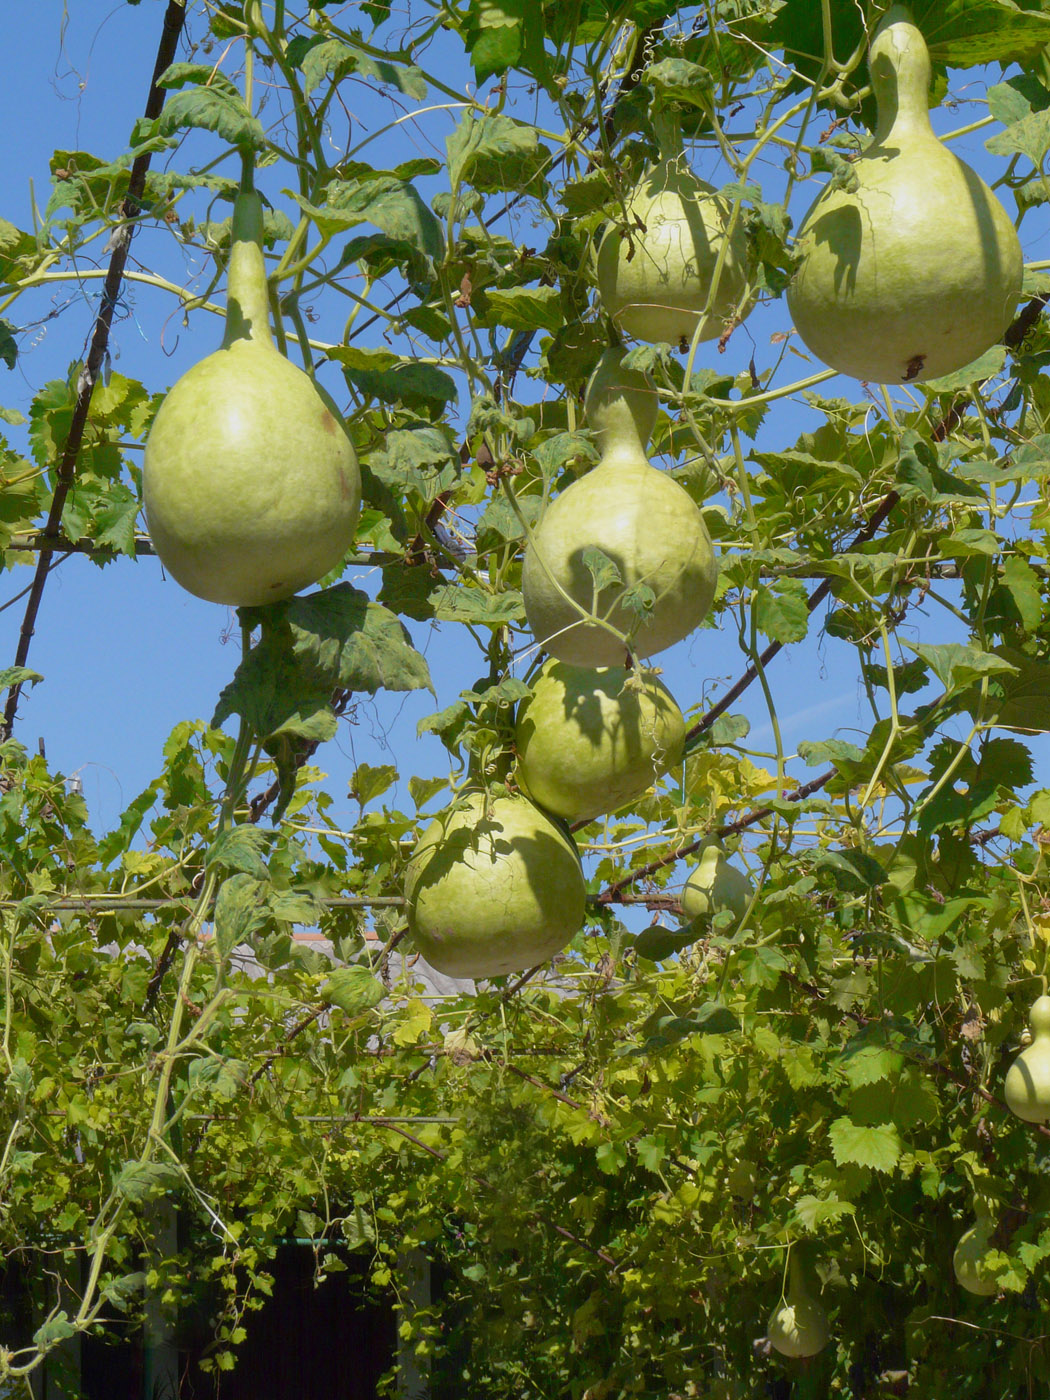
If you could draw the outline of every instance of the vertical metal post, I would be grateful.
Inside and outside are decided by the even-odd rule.
[[[430,1262],[420,1248],[400,1252],[397,1262],[396,1274],[400,1301],[399,1312],[402,1319],[410,1319],[418,1312],[428,1309],[431,1302]],[[430,1400],[430,1359],[416,1356],[416,1338],[403,1339],[399,1330],[397,1342],[397,1377],[395,1394],[398,1400]]]
[[[177,1319],[174,1305],[164,1303],[159,1292],[147,1290],[145,1298],[143,1340],[144,1359],[143,1372],[143,1400],[177,1400],[179,1389],[179,1356],[175,1336]],[[162,1197],[152,1207],[152,1238],[145,1263],[147,1271],[178,1252],[177,1214],[173,1201]]]

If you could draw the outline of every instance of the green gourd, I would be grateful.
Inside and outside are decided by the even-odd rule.
[[[667,648],[691,633],[704,618],[713,600],[719,567],[702,514],[683,487],[650,464],[644,452],[658,414],[655,388],[645,375],[622,369],[623,349],[607,350],[588,385],[584,411],[587,424],[595,430],[602,457],[597,466],[562,492],[546,510],[525,553],[522,585],[527,621],[537,641],[556,658],[580,667],[622,666],[626,648],[611,631],[581,616],[581,608],[628,636],[634,653],[644,657]],[[615,566],[621,580],[598,589],[585,557],[588,548],[600,550]],[[643,616],[621,604],[624,592],[638,584],[647,585],[655,599]]]
[[[651,671],[630,672],[621,667],[589,669],[551,660],[534,683],[532,695],[519,706],[515,732],[518,782],[539,805],[569,821],[588,819],[617,810],[642,796],[669,768],[680,761],[685,737],[685,719],[670,693]]]
[[[984,181],[933,134],[927,102],[931,70],[926,42],[904,6],[896,5],[883,16],[870,47],[870,71],[879,114],[874,140],[852,166],[855,188],[829,188],[819,197],[803,221],[796,246],[800,262],[786,295],[797,332],[812,352],[832,368],[868,382],[901,383],[944,376],[972,362],[1000,338],[1011,319],[1021,291],[1023,254],[1010,217]]]
[[[953,1269],[960,1286],[975,1296],[986,1297],[994,1296],[999,1290],[993,1271],[988,1265],[987,1256],[993,1248],[992,1239],[995,1229],[995,1222],[986,1211],[979,1210],[975,1224],[961,1236],[953,1254]]]
[[[683,913],[687,919],[708,918],[727,909],[738,921],[744,917],[753,896],[753,886],[749,877],[727,860],[719,842],[711,840],[702,847],[700,863],[690,874],[682,891],[681,900]]]
[[[747,242],[740,218],[727,239],[732,205],[694,175],[681,154],[665,158],[651,169],[625,202],[625,223],[610,228],[600,243],[597,261],[597,284],[602,306],[622,331],[643,341],[677,343],[691,339],[699,326],[701,341],[719,337],[735,315],[741,319],[750,311],[750,303],[741,304],[747,290]],[[708,307],[714,273],[722,247],[725,251],[714,297]]]
[[[222,347],[188,370],[166,395],[151,429],[144,456],[143,483],[147,523],[158,557],[178,583],[201,598],[230,605],[258,605],[286,598],[336,567],[353,543],[361,496],[360,472],[351,440],[333,405],[304,372],[279,353],[272,339],[262,239],[262,206],[258,193],[242,188],[235,201],[229,266],[226,329]]]
[[[1050,996],[1042,995],[1033,1004],[1029,1018],[1033,1040],[1014,1060],[1007,1072],[1004,1087],[1004,1099],[1014,1114],[1025,1121],[1037,1123],[1050,1123]]]
[[[542,963],[566,946],[582,925],[585,912],[585,884],[577,848],[569,836],[524,796],[490,796],[481,792],[469,794],[464,803],[438,816],[422,834],[406,866],[404,886],[408,924],[415,946],[433,968],[451,977],[475,979],[522,971]]]
[[[789,1262],[789,1281],[786,1297],[782,1297],[770,1316],[767,1331],[769,1341],[773,1348],[785,1356],[797,1358],[815,1355],[826,1346],[831,1336],[826,1311],[810,1294],[801,1264],[793,1252]]]

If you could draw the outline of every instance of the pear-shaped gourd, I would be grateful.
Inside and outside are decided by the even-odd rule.
[[[626,649],[613,630],[628,636],[633,652],[646,657],[679,641],[699,625],[712,603],[718,571],[713,547],[701,512],[681,485],[649,464],[644,451],[656,421],[657,401],[654,387],[644,375],[622,369],[622,349],[607,350],[590,381],[585,402],[585,421],[595,430],[602,457],[597,466],[562,492],[545,512],[526,551],[523,573],[523,595],[528,622],[538,642],[557,658],[580,667],[622,666]],[[597,550],[597,577],[602,578],[601,553],[614,565],[620,581],[598,583],[588,561],[588,550]],[[624,593],[641,585],[650,590],[642,612],[622,604]]]
[[[532,695],[519,706],[515,732],[519,782],[539,805],[570,821],[588,819],[620,808],[643,795],[681,757],[685,733],[685,719],[669,691],[652,672],[615,667],[590,669],[549,661],[534,684]]]
[[[927,46],[905,7],[893,6],[880,22],[870,49],[870,72],[879,110],[874,141],[852,166],[856,187],[826,189],[807,214],[798,237],[799,266],[787,292],[788,304],[797,331],[809,349],[830,367],[869,382],[898,383],[937,378],[969,364],[1000,339],[1010,321],[1021,290],[1023,253],[1007,212],[982,179],[933,135],[927,102],[931,71]]]
[[[262,242],[262,206],[257,192],[241,191],[235,201],[229,269],[226,331],[222,347],[188,370],[166,395],[151,429],[144,456],[143,483],[147,523],[156,552],[177,583],[201,598],[231,605],[258,605],[282,599],[313,583],[338,564],[352,544],[360,507],[361,483],[355,451],[337,412],[305,373],[280,354],[272,340]]]
[[[767,1334],[772,1347],[785,1356],[797,1358],[812,1356],[821,1351],[831,1338],[826,1311],[809,1293],[801,1265],[793,1254],[789,1263],[789,1280],[787,1294],[774,1309],[769,1319]]]
[[[975,1224],[961,1236],[953,1254],[953,1269],[960,1286],[974,1295],[984,1297],[994,1296],[999,1290],[993,1271],[988,1267],[987,1256],[992,1248],[992,1238],[995,1228],[995,1222],[987,1213],[979,1214]]]
[[[1014,1060],[1007,1072],[1004,1087],[1004,1098],[1014,1114],[1029,1122],[1050,1123],[1050,996],[1042,995],[1033,1004],[1029,1018],[1033,1040]]]
[[[651,169],[625,202],[626,230],[621,223],[609,229],[602,240],[597,258],[597,282],[602,307],[624,332],[643,341],[676,343],[691,339],[699,325],[701,341],[719,337],[735,315],[741,319],[751,308],[740,304],[747,288],[747,243],[740,218],[730,235],[731,204],[694,175],[681,155],[663,159]],[[713,297],[712,284],[720,255],[722,260]]]
[[[753,886],[748,876],[727,860],[717,840],[704,844],[699,865],[690,874],[682,891],[681,900],[683,913],[687,919],[708,918],[727,909],[738,920],[744,917],[753,896]]]
[[[428,963],[441,973],[460,978],[492,977],[533,967],[560,951],[582,926],[585,910],[585,887],[579,856],[573,841],[529,800],[520,796],[497,796],[474,792],[463,805],[439,815],[421,835],[406,867],[404,887],[408,925],[416,946]]]

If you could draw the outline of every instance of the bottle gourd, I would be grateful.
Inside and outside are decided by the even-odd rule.
[[[556,658],[580,667],[622,666],[626,648],[615,632],[627,635],[633,652],[644,657],[665,649],[692,632],[704,618],[713,600],[718,570],[712,543],[701,513],[684,488],[649,463],[644,451],[656,422],[657,400],[654,386],[644,375],[622,369],[622,348],[606,351],[588,386],[584,410],[586,422],[596,432],[601,458],[597,466],[562,492],[542,516],[525,555],[522,584],[527,621],[537,641]],[[621,580],[598,588],[584,556],[589,547],[600,550],[615,566]],[[625,591],[643,584],[653,591],[651,606],[642,614],[622,604]]]
[[[539,805],[569,821],[589,819],[616,810],[639,798],[681,758],[686,728],[684,717],[668,690],[651,671],[628,672],[624,667],[590,669],[549,661],[533,685],[532,695],[520,704],[516,720],[515,739],[518,782]]]
[[[873,142],[852,166],[855,188],[827,188],[805,217],[798,238],[799,265],[787,292],[789,310],[801,339],[826,365],[862,380],[893,384],[942,377],[970,363],[1000,339],[1012,316],[1020,294],[1023,270],[1020,243],[1007,212],[982,179],[935,136],[929,118],[927,98],[932,70],[924,38],[903,5],[887,11],[872,40],[869,63],[879,116]]]
[[[748,876],[728,861],[719,843],[712,839],[703,846],[699,865],[690,874],[682,891],[681,900],[683,913],[688,920],[707,919],[723,911],[730,911],[738,922],[743,918],[750,904],[754,892],[752,883]]]
[[[1004,1087],[1004,1099],[1014,1114],[1025,1121],[1036,1123],[1050,1123],[1050,996],[1042,995],[1034,1003],[1030,1011],[1029,1022],[1033,1040],[1014,1060],[1007,1072]]]
[[[789,1262],[789,1276],[787,1293],[773,1310],[768,1323],[767,1334],[771,1346],[783,1355],[795,1358],[814,1356],[826,1346],[830,1338],[830,1331],[826,1312],[819,1302],[812,1297],[807,1286],[801,1264],[793,1253]]]
[[[166,395],[151,429],[144,456],[143,483],[147,523],[158,557],[178,583],[201,598],[230,605],[259,605],[288,597],[334,568],[352,545],[361,497],[360,473],[352,443],[336,411],[307,374],[279,353],[272,339],[262,239],[262,204],[257,192],[243,188],[235,200],[229,268],[226,329],[222,347],[188,370]]]
[[[602,306],[622,331],[642,341],[677,343],[691,339],[699,326],[699,340],[718,338],[735,315],[741,320],[750,309],[750,303],[741,304],[747,288],[747,242],[740,219],[730,235],[731,204],[693,174],[682,155],[667,157],[652,168],[625,202],[626,228],[619,224],[609,229],[600,243],[597,261],[597,285]],[[723,260],[713,298],[711,292],[720,253]]]
[[[999,1290],[993,1270],[989,1267],[987,1256],[993,1248],[992,1239],[995,1229],[995,1222],[986,1210],[978,1210],[976,1223],[960,1237],[953,1254],[953,1270],[960,1286],[975,1296],[992,1298]]]
[[[548,959],[569,943],[584,922],[586,893],[580,859],[573,840],[524,796],[489,797],[478,791],[469,795],[464,804],[437,817],[420,837],[406,866],[404,888],[409,929],[418,950],[437,971],[458,978],[491,977],[528,969]]]

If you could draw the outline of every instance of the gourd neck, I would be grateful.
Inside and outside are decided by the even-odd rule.
[[[255,190],[242,187],[235,200],[232,222],[230,259],[228,267],[226,328],[223,343],[225,349],[240,340],[273,348],[267,280],[263,250],[263,215],[261,198]]]
[[[617,346],[605,352],[588,385],[584,408],[585,421],[595,433],[601,456],[601,465],[623,469],[644,469],[650,467],[645,451],[656,422],[658,403],[655,387],[647,376],[622,368],[623,350]]]
[[[810,1299],[811,1295],[808,1288],[805,1265],[800,1256],[794,1250],[789,1260],[787,1298],[789,1302],[796,1303]]]
[[[895,5],[885,14],[874,35],[869,54],[869,68],[878,111],[875,145],[895,144],[902,140],[926,136],[936,141],[929,117],[928,96],[932,73],[928,49],[922,35],[905,6]]]

